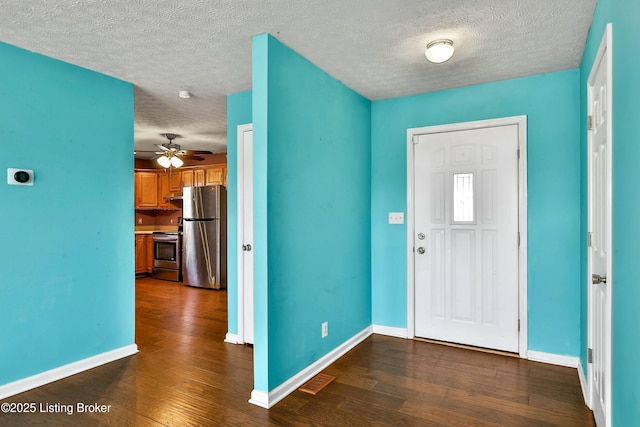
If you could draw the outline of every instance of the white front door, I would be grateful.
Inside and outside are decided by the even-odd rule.
[[[589,271],[591,275],[589,287],[590,358],[589,381],[590,385],[591,403],[597,426],[610,425],[609,405],[610,383],[610,354],[611,242],[611,182],[610,99],[610,65],[608,61],[610,48],[607,44],[607,33],[592,69],[588,84],[588,107],[590,119],[589,144],[589,165],[588,169],[589,181]]]
[[[418,135],[414,147],[414,205],[415,336],[513,352],[518,352],[519,344],[518,307],[519,303],[518,260],[518,125],[510,125]]]
[[[240,125],[238,129],[237,147],[238,159],[238,281],[238,333],[240,343],[254,344],[254,312],[253,301],[254,297],[253,268],[254,263],[253,256],[253,157],[253,136],[252,125]]]

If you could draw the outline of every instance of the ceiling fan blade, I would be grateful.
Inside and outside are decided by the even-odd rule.
[[[156,146],[157,147],[163,151],[169,151],[171,150],[163,145],[157,144],[155,144]]]
[[[211,151],[195,150],[184,150],[186,155],[190,155],[213,154]]]

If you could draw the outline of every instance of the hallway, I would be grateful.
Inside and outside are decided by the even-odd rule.
[[[373,335],[325,371],[338,378],[315,397],[297,391],[268,411],[248,403],[252,385],[252,351],[250,347],[223,343],[226,330],[226,292],[197,289],[148,278],[136,279],[136,341],[140,350],[138,354],[7,399],[3,402],[36,403],[37,412],[32,414],[0,413],[0,426],[215,426],[328,425],[333,426],[390,425],[443,426],[473,425],[478,426],[593,426],[593,417],[583,402],[576,370],[512,358],[409,340]],[[106,413],[77,413],[78,402],[111,406]],[[73,409],[70,415],[64,409]]]

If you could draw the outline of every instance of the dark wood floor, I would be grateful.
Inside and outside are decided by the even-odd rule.
[[[2,402],[30,402],[48,404],[75,405],[79,402],[111,405],[109,412],[104,414],[72,413],[0,414],[1,426],[305,426],[394,426],[398,425],[439,426],[594,426],[592,414],[584,404],[576,370],[474,351],[376,335],[369,338],[326,370],[338,378],[316,396],[296,391],[269,411],[247,403],[252,387],[252,348],[222,342],[226,332],[226,292],[190,288],[173,283],[144,278],[136,280],[136,341],[140,350],[138,354],[7,399]]]

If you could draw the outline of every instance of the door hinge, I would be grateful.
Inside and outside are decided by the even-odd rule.
[[[418,141],[419,139],[417,135],[413,135],[412,137],[412,141],[414,145],[418,143],[420,141]]]
[[[588,247],[592,247],[592,232],[588,232],[588,240],[587,238]]]
[[[593,116],[589,115],[587,120],[588,128],[589,131],[593,130]]]
[[[592,348],[588,348],[587,357],[587,363],[593,363],[593,350]]]
[[[517,244],[519,248],[521,244],[521,241],[520,232],[518,231],[517,240]]]
[[[520,148],[518,148],[517,151],[517,158],[520,159]]]
[[[520,332],[521,328],[521,322],[519,318],[518,321],[518,327],[517,325],[518,329],[518,332]]]

